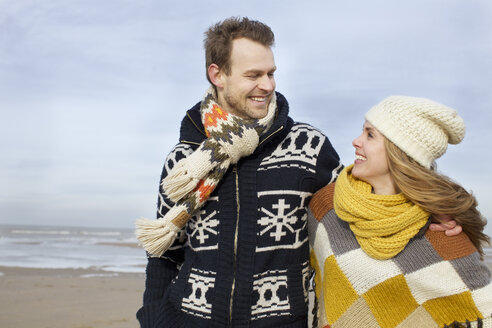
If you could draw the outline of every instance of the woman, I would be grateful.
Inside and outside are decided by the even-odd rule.
[[[315,280],[318,305],[318,327],[461,327],[492,327],[492,288],[489,271],[481,260],[483,253],[482,244],[490,239],[482,232],[486,222],[478,211],[476,199],[462,187],[434,170],[433,161],[445,153],[448,143],[457,144],[464,138],[464,121],[450,108],[423,98],[393,96],[383,100],[366,114],[362,134],[352,142],[355,149],[355,162],[343,170],[335,183],[327,186],[313,196],[308,217],[311,249],[311,263],[316,272]],[[431,215],[449,214],[466,232],[452,237],[427,229]]]

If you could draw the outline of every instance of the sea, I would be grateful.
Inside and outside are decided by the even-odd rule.
[[[14,225],[0,225],[0,266],[11,267],[64,269],[89,269],[105,271],[115,273],[144,273],[147,260],[145,251],[137,246],[137,242],[133,229],[110,228],[66,227]]]
[[[105,271],[115,273],[144,273],[147,261],[145,251],[137,245],[137,241],[133,229],[107,228],[67,227],[14,225],[0,225],[0,266],[11,267],[38,268],[67,269],[89,269]],[[484,261],[492,268],[492,248],[485,248],[485,254]]]

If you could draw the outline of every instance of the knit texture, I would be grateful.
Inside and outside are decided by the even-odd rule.
[[[383,327],[381,328],[447,327],[460,322],[465,327],[492,327],[492,286],[490,280],[490,271],[480,259],[478,252],[464,233],[451,237],[445,236],[443,232],[423,231],[416,235],[398,255],[388,260],[376,260],[364,252],[350,228],[348,223],[338,217],[333,206],[332,190],[337,187],[332,184],[322,189],[313,196],[308,213],[309,236],[311,249],[311,264],[315,270],[316,293],[319,306],[319,318],[318,327],[332,328]]]
[[[463,139],[465,132],[464,120],[452,109],[429,99],[403,96],[392,96],[385,99],[367,112],[365,118],[379,131],[408,155],[426,168],[430,168],[433,161],[445,153],[448,143],[457,144]]]
[[[207,137],[193,154],[178,163],[162,182],[164,191],[173,202],[177,202],[186,196],[182,203],[186,205],[188,214],[193,215],[203,204],[216,187],[220,180],[231,164],[235,164],[241,158],[252,154],[258,145],[260,136],[271,126],[276,110],[276,98],[275,93],[269,104],[267,114],[263,119],[244,119],[224,111],[216,102],[217,96],[213,87],[209,87],[201,104],[200,110],[202,122]]]
[[[175,241],[161,257],[151,257],[148,262],[147,281],[143,304],[138,317],[143,328],[180,327],[247,327],[254,328],[277,327],[307,328],[308,288],[311,275],[309,264],[309,248],[307,222],[307,206],[313,193],[335,179],[342,166],[328,138],[315,128],[307,124],[293,122],[288,115],[288,103],[281,94],[276,93],[278,110],[271,128],[261,135],[260,141],[253,154],[243,157],[235,164],[231,165],[205,203],[179,232]],[[164,160],[161,181],[182,161],[192,155],[207,137],[200,112],[201,102],[187,112],[182,122],[179,142]],[[159,182],[159,191],[157,211],[158,218],[164,217],[174,206]]]
[[[269,104],[267,114],[263,119],[244,119],[222,110],[216,101],[217,97],[213,87],[209,87],[201,104],[200,110],[202,121],[207,137],[189,157],[179,162],[162,182],[163,188],[168,196],[176,205],[159,221],[143,219],[137,221],[136,236],[147,252],[154,256],[161,256],[171,245],[178,233],[195,213],[201,208],[222,178],[231,164],[235,164],[241,158],[252,154],[258,145],[260,135],[271,126],[276,110],[276,98],[275,93]]]
[[[345,168],[340,174],[337,181],[334,194],[334,207],[337,214],[341,219],[349,223],[350,228],[364,251],[370,256],[376,259],[388,259],[398,254],[428,221],[429,214],[418,206],[407,199],[402,194],[388,195],[381,195],[373,194],[371,185],[352,176],[351,172],[353,165]]]

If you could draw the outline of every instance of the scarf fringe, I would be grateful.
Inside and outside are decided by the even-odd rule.
[[[176,226],[169,219],[165,220],[164,218],[155,220],[141,218],[136,221],[136,236],[142,246],[147,252],[153,256],[160,257],[172,244],[181,228]]]
[[[160,257],[173,243],[176,238],[179,231],[183,228],[190,217],[187,212],[185,206],[182,205],[171,208],[164,217],[156,220],[143,218],[137,220],[135,233],[138,240],[142,247],[149,253],[151,257]]]
[[[164,191],[170,200],[174,202],[178,201],[184,197],[195,188],[200,179],[193,177],[188,171],[183,160],[177,164],[177,165],[170,173],[162,182],[161,185]]]
[[[165,193],[171,201],[175,203],[177,202],[192,192],[202,178],[206,176],[209,172],[213,170],[217,163],[211,162],[209,159],[211,155],[210,151],[203,150],[204,147],[202,143],[196,151],[186,158],[178,162],[176,165],[163,180],[161,184]],[[201,163],[201,165],[193,165],[196,163]]]

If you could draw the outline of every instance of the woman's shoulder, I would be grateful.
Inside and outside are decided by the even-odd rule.
[[[333,209],[333,202],[335,186],[335,182],[334,182],[327,185],[316,192],[313,196],[309,204],[309,209],[316,219],[321,220],[322,217],[326,215],[329,211]]]
[[[457,259],[464,258],[472,254],[478,251],[469,238],[465,233],[461,233],[457,235],[453,236],[447,236],[444,232],[440,231],[432,231],[428,228],[425,233],[425,237],[442,259],[447,260],[453,260]]]

